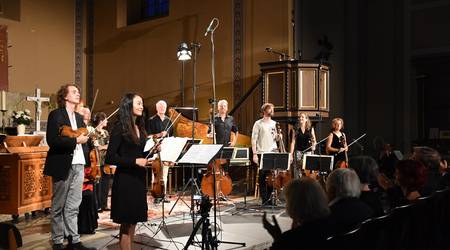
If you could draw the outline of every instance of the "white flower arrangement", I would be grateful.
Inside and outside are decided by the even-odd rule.
[[[19,124],[30,125],[33,120],[32,119],[30,110],[26,109],[22,111],[13,111],[12,117],[14,124],[19,125]]]

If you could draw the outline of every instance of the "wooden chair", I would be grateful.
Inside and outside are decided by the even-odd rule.
[[[4,249],[15,250],[22,246],[22,239],[19,230],[12,224],[4,223],[0,223],[0,249]]]

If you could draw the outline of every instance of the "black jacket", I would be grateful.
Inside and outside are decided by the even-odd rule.
[[[71,165],[73,157],[73,152],[76,146],[76,138],[72,138],[60,135],[60,128],[64,125],[71,126],[68,114],[65,108],[58,108],[58,109],[51,111],[48,117],[46,137],[47,142],[50,148],[47,155],[44,170],[44,174],[52,177],[54,181],[63,180],[67,178]],[[87,143],[82,145],[82,146],[86,162],[86,165],[90,165],[89,152],[89,148]],[[86,127],[86,126],[81,115],[75,112],[77,128]]]

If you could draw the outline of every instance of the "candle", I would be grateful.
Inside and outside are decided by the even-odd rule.
[[[4,111],[5,109],[6,111],[6,93],[3,89],[1,92],[1,103],[0,110]]]

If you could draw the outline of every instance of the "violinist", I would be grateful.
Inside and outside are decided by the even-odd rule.
[[[156,103],[156,109],[157,113],[153,116],[149,118],[146,124],[146,130],[148,134],[155,138],[159,138],[167,136],[172,136],[173,134],[172,122],[171,122],[170,118],[166,116],[167,104],[165,101],[161,100]],[[169,128],[168,131],[167,130],[166,132],[167,128]]]
[[[146,188],[146,169],[148,161],[146,152],[143,152],[147,138],[147,134],[145,130],[145,118],[143,114],[144,104],[141,96],[134,93],[129,93],[124,95],[120,102],[117,122],[112,130],[106,156],[105,163],[117,166],[112,187],[111,204],[111,219],[116,223],[120,224],[120,231],[119,235],[120,245],[120,249],[132,249],[132,244],[137,222],[146,222],[148,217],[147,195]]]
[[[164,137],[173,135],[173,131],[171,119],[165,115],[167,108],[167,104],[164,100],[159,100],[155,105],[157,113],[149,119],[146,125],[146,131],[153,139],[157,140]],[[162,169],[159,169],[160,171],[162,170],[162,175],[155,173],[156,169],[153,172],[153,176],[162,176],[162,180],[164,185],[164,193],[166,193],[168,176],[169,168],[169,164],[162,164]],[[162,201],[169,202],[166,198],[157,197],[153,200],[156,204]],[[159,180],[152,179],[153,183],[154,182]]]
[[[299,176],[298,168],[300,168],[303,154],[311,153],[315,150],[316,144],[316,138],[315,133],[310,120],[306,113],[300,113],[298,120],[294,127],[291,131],[290,155],[290,159],[291,163],[295,160],[295,164],[297,165],[296,172],[296,176]]]
[[[79,208],[78,219],[78,232],[81,234],[94,234],[95,230],[98,226],[97,219],[98,219],[97,204],[97,193],[99,188],[98,181],[100,177],[99,172],[99,166],[97,166],[98,161],[96,152],[93,144],[93,140],[89,140],[87,144],[91,146],[89,156],[90,161],[90,165],[86,165],[84,169],[84,176],[82,192],[82,201]],[[90,109],[81,105],[77,105],[76,112],[83,116],[83,121],[87,127],[90,127],[92,131],[94,129],[90,126],[91,114]]]
[[[100,212],[105,211],[109,211],[107,202],[107,198],[109,191],[110,184],[113,179],[113,173],[110,171],[108,171],[104,168],[109,166],[105,166],[105,161],[106,151],[108,147],[109,139],[109,133],[105,128],[108,124],[107,115],[103,112],[99,112],[94,115],[93,121],[93,126],[96,128],[93,143],[98,155],[98,164],[100,168],[101,173],[99,189],[99,198],[98,200],[99,204]]]
[[[60,134],[61,127],[65,125],[71,127],[73,131],[86,126],[81,115],[75,112],[76,105],[80,103],[80,92],[78,87],[73,84],[67,84],[60,87],[57,93],[57,98],[58,108],[49,113],[46,134],[46,139],[49,146],[49,150],[46,159],[44,170],[44,174],[52,177],[53,187],[52,203],[51,212],[51,229],[52,233],[51,237],[53,249],[64,249],[63,243],[65,234],[69,239],[69,248],[74,249],[96,249],[86,247],[81,243],[78,231],[78,216],[79,208],[82,198],[82,187],[85,165],[89,165],[89,151],[87,143],[89,137],[82,133],[75,137]]]
[[[326,147],[326,151],[328,155],[334,155],[334,159],[335,167],[341,164],[347,164],[347,153],[348,149],[345,135],[342,131],[344,124],[343,118],[334,118],[332,121],[332,128],[330,133],[327,138]]]
[[[272,118],[274,111],[274,105],[270,103],[266,103],[262,105],[261,110],[263,117],[255,122],[253,126],[251,142],[252,142],[253,162],[258,165],[260,164],[260,158],[262,153],[269,152],[279,152],[277,142],[279,139],[276,126],[276,122]],[[259,170],[259,179],[260,195],[262,199],[262,204],[266,204],[269,202],[270,196],[272,192],[272,188],[266,185],[266,178],[270,173],[270,171],[264,170]]]

